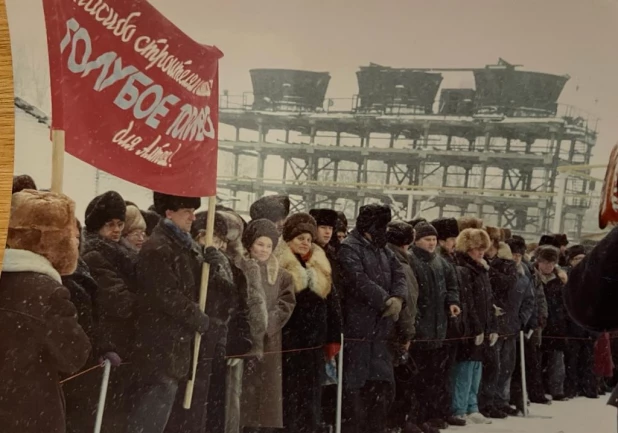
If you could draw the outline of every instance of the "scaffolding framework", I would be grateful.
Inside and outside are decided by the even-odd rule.
[[[398,70],[372,65],[371,83],[359,70],[359,95],[346,99],[322,99],[322,108],[308,109],[302,98],[310,94],[312,86],[305,73],[299,86],[287,70],[279,85],[285,90],[276,93],[276,98],[266,98],[271,108],[255,103],[249,91],[238,98],[221,96],[220,123],[231,126],[235,132],[235,138],[220,141],[219,149],[233,157],[230,169],[219,177],[219,188],[235,198],[242,193],[251,194],[251,200],[271,192],[291,195],[293,211],[305,211],[313,207],[330,207],[345,211],[352,222],[362,204],[376,201],[391,204],[400,220],[431,212],[436,216],[478,215],[489,225],[508,227],[521,234],[534,236],[552,229],[557,197],[557,180],[560,166],[588,165],[597,136],[596,120],[572,107],[557,104],[557,98],[569,77],[519,71],[507,63],[475,70],[476,89],[443,89],[434,114],[427,99],[438,92],[436,71]],[[561,198],[564,202],[561,211],[565,230],[577,236],[581,235],[583,217],[589,206],[590,180],[579,177],[568,179]],[[254,87],[262,71],[268,71],[268,81],[277,89],[277,70],[251,70]],[[281,171],[273,175],[267,164],[278,160]],[[316,75],[320,92],[324,96],[324,76]],[[250,139],[241,139],[242,131],[252,131]],[[519,89],[517,97],[509,81]],[[310,103],[316,105],[315,92]]]

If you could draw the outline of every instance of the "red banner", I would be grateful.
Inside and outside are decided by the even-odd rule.
[[[120,178],[159,192],[184,196],[213,196],[216,192],[218,121],[218,60],[224,55],[215,47],[198,44],[183,33],[145,0],[43,0],[47,33],[52,94],[52,128],[64,130],[66,151],[79,159]]]

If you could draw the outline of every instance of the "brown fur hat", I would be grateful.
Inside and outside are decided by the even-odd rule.
[[[75,202],[66,195],[26,189],[13,195],[7,240],[7,247],[14,249],[28,250],[46,258],[61,276],[71,275],[77,267],[78,255],[78,232],[75,214]]]
[[[495,243],[503,242],[504,241],[503,237],[503,233],[501,229],[496,227],[490,226],[488,226],[484,228],[487,233],[488,234],[490,239]]]
[[[504,241],[511,239],[513,236],[512,230],[508,228],[502,228],[503,233],[503,237]]]
[[[12,194],[14,194],[23,190],[26,189],[36,190],[37,188],[35,182],[31,176],[27,175],[18,175],[13,177]]]
[[[557,263],[559,259],[560,253],[559,249],[553,246],[549,245],[538,246],[535,255],[537,261],[542,260],[548,262],[552,262]]]
[[[310,215],[306,213],[298,213],[290,216],[286,219],[283,226],[282,235],[284,241],[289,242],[301,234],[308,233],[312,236],[312,240],[317,239],[317,224],[314,218]]]
[[[473,249],[485,249],[489,248],[491,241],[486,231],[479,229],[468,228],[463,230],[459,235],[456,241],[455,250],[460,252],[465,253]]]
[[[279,239],[279,233],[277,227],[272,221],[265,219],[259,219],[257,220],[252,220],[248,225],[242,236],[242,243],[245,249],[249,251],[257,239],[261,237],[269,237],[272,241],[273,247],[273,251],[277,246]]]
[[[203,211],[195,214],[196,219],[193,222],[191,228],[191,235],[195,241],[201,236],[205,234],[207,225],[208,211]],[[224,241],[227,237],[228,229],[225,218],[221,214],[220,212],[215,212],[213,235]]]
[[[457,220],[460,232],[468,228],[478,229],[482,229],[483,227],[483,222],[481,219],[474,217],[462,217]]]

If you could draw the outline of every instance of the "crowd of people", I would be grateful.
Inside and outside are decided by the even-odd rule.
[[[591,250],[586,245],[571,245],[564,234],[546,234],[535,245],[503,228],[492,227],[473,217],[395,221],[387,204],[362,205],[350,231],[345,213],[326,208],[291,214],[289,197],[268,195],[251,204],[249,222],[231,208],[217,204],[212,242],[207,242],[207,212],[200,211],[201,199],[153,192],[153,206],[142,210],[113,190],[97,196],[88,204],[81,224],[75,215],[75,203],[65,195],[37,189],[30,176],[16,176],[0,289],[0,420],[4,433],[78,433],[94,431],[104,360],[112,364],[101,431],[111,433],[313,433],[332,432],[337,420],[338,355],[343,345],[342,426],[343,433],[434,433],[452,426],[483,424],[524,413],[529,402],[544,404],[578,397],[597,398],[608,390],[605,380],[614,376],[608,333],[587,331],[569,317],[562,295],[570,274]],[[192,363],[195,334],[202,335],[191,408],[183,408]],[[204,262],[210,265],[205,312],[198,305]],[[523,335],[526,382],[521,376],[519,335]],[[524,401],[524,386],[530,401]]]

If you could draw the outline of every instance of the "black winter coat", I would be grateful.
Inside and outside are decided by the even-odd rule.
[[[163,219],[153,231],[152,235],[144,244],[139,254],[137,273],[139,285],[139,315],[137,329],[137,338],[136,361],[144,374],[158,372],[177,379],[185,379],[189,372],[194,337],[196,332],[205,333],[208,329],[208,316],[200,311],[198,303],[202,263],[200,252],[187,234],[182,233],[170,221]]]
[[[464,336],[469,338],[460,343],[457,353],[458,361],[483,361],[483,348],[489,344],[486,336],[483,345],[476,346],[473,337],[482,334],[488,335],[497,332],[497,323],[493,307],[494,302],[489,275],[489,266],[484,262],[483,264],[475,262],[467,253],[457,253],[456,258],[457,268],[460,278],[460,297],[464,330]]]
[[[416,340],[434,340],[432,341],[420,341],[413,344],[420,349],[434,349],[442,347],[444,338],[446,338],[449,314],[448,310],[451,305],[460,305],[458,281],[458,277],[456,269],[437,253],[430,253],[413,245],[409,251],[413,256],[412,264],[419,284],[419,293],[416,324]]]
[[[543,286],[545,294],[547,300],[548,312],[547,324],[543,333],[543,348],[550,350],[564,351],[566,347],[566,342],[565,338],[568,337],[568,314],[565,307],[562,293],[568,277],[564,271],[556,269],[550,276],[541,276],[537,269],[537,277]]]
[[[102,352],[116,352],[124,360],[129,360],[134,349],[137,306],[137,289],[136,270],[137,254],[119,242],[114,242],[106,239],[95,233],[86,232],[83,247],[82,257],[98,286],[96,303],[99,322],[97,333],[99,337],[97,349]]]
[[[378,248],[365,239],[356,229],[343,241],[339,254],[340,266],[345,283],[344,288],[344,333],[347,340],[344,346],[344,386],[349,389],[361,389],[367,381],[385,381],[394,383],[393,364],[392,354],[388,342],[394,330],[395,322],[390,318],[382,317],[387,299],[397,296],[403,300],[407,299],[407,282],[404,270],[392,251],[386,248]]]
[[[572,269],[564,294],[565,305],[569,312],[576,322],[591,330],[600,332],[618,330],[618,317],[616,313],[618,305],[618,259],[618,227],[612,230],[577,266]]]
[[[535,301],[534,282],[528,268],[522,263],[516,265],[517,277],[515,285],[509,292],[505,305],[502,307],[506,314],[498,318],[499,327],[498,332],[502,335],[510,335],[519,333],[520,330],[524,330],[529,323],[536,306]]]

